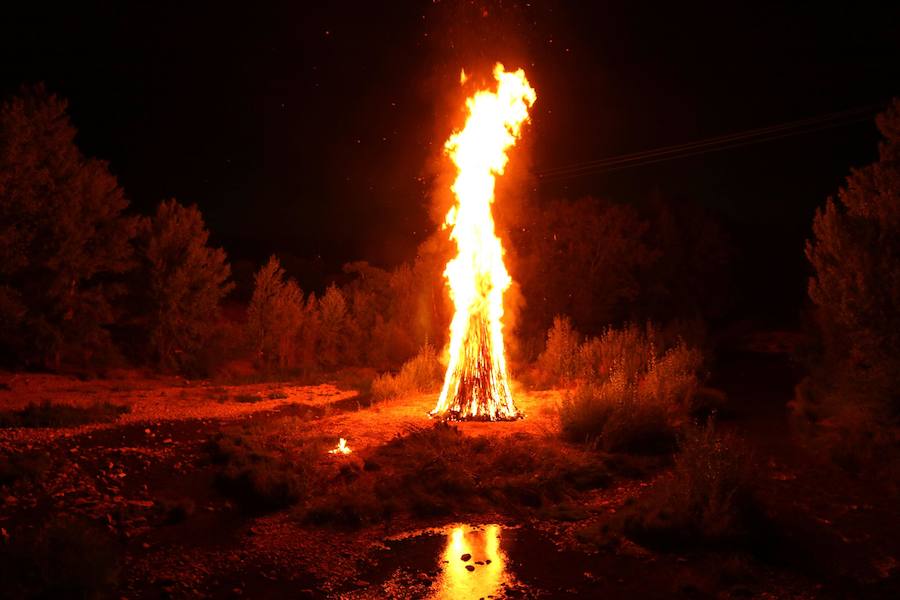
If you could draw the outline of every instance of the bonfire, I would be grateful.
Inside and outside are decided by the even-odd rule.
[[[493,72],[497,85],[496,91],[480,90],[466,100],[468,116],[463,129],[452,134],[445,144],[445,150],[458,170],[452,189],[457,202],[447,213],[444,224],[457,246],[457,255],[449,261],[444,272],[455,308],[450,327],[449,359],[442,390],[432,416],[450,420],[510,420],[521,416],[513,403],[504,347],[503,326],[503,296],[512,281],[504,263],[502,242],[496,234],[492,211],[496,175],[502,175],[508,160],[507,152],[516,142],[536,97],[522,70],[507,72],[499,62]],[[460,82],[465,84],[467,77],[463,71]]]

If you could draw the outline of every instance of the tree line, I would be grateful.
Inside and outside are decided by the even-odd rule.
[[[0,359],[6,366],[49,369],[123,364],[152,366],[166,371],[209,373],[230,360],[249,359],[259,370],[306,373],[360,365],[381,369],[396,368],[427,343],[441,347],[452,311],[441,274],[453,248],[439,231],[421,244],[414,259],[388,271],[361,261],[344,265],[343,286],[331,285],[317,295],[290,278],[274,255],[256,274],[253,296],[237,318],[224,318],[221,307],[233,288],[225,250],[211,246],[201,210],[173,199],[163,200],[152,215],[132,215],[126,195],[105,161],[83,155],[74,141],[77,132],[67,113],[67,102],[38,85],[4,102],[0,111]],[[676,312],[711,313],[713,293],[697,296],[689,279],[713,281],[706,269],[723,275],[728,251],[720,228],[695,205],[676,213],[664,202],[651,202],[646,210],[589,197],[574,202],[560,201],[527,205],[518,225],[503,233],[518,289],[510,293],[514,359],[533,360],[542,349],[545,333],[557,313],[567,313],[583,331],[598,331],[611,322],[652,314],[669,317]]]
[[[243,361],[266,373],[313,373],[353,366],[395,370],[425,345],[443,347],[452,309],[441,273],[454,248],[440,230],[420,244],[414,259],[388,270],[360,261],[348,265],[325,290],[306,290],[286,272],[275,255],[258,268],[251,300],[226,316],[222,308],[233,288],[226,252],[210,245],[208,228],[198,207],[167,198],[149,215],[134,214],[108,163],[80,152],[65,100],[35,85],[0,104],[0,363],[13,368],[63,369],[118,365],[148,366],[167,371],[208,375],[230,362]],[[532,363],[545,348],[546,333],[557,315],[566,314],[577,331],[594,336],[619,323],[684,319],[713,320],[725,313],[730,301],[730,251],[725,230],[699,204],[656,198],[630,205],[596,198],[523,202],[515,216],[497,215],[515,285],[508,295],[508,327],[513,364]],[[900,174],[900,104],[896,101],[877,121],[884,138],[877,163],[852,172],[845,187],[816,214],[807,253],[814,275],[808,287],[817,326],[816,365],[823,365],[816,389],[819,396],[861,394],[896,413],[900,347],[898,318],[900,258]]]

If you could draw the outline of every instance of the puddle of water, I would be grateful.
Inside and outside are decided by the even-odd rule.
[[[509,592],[523,588],[512,570],[507,548],[514,546],[517,530],[492,524],[480,526],[460,524],[445,528],[417,531],[386,540],[387,553],[378,557],[379,565],[364,577],[374,583],[380,597],[425,598],[436,600],[457,600],[506,597]],[[369,597],[376,590],[370,589],[357,597]]]
[[[503,585],[508,586],[514,584],[514,578],[507,568],[506,554],[501,547],[501,528],[497,525],[489,525],[482,528],[474,528],[464,525],[459,525],[451,529],[446,535],[446,540],[441,560],[440,573],[432,588],[430,597],[436,599],[483,598],[497,594]]]
[[[359,576],[366,585],[342,596],[346,598],[416,598],[466,600],[513,598],[578,598],[582,597],[669,598],[673,595],[672,571],[668,569],[649,568],[647,559],[628,555],[587,553],[574,549],[560,548],[545,533],[528,527],[478,526],[460,524],[454,526],[416,531],[385,540],[384,549],[373,556],[375,562]]]

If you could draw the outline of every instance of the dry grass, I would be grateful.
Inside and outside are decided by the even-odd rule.
[[[575,496],[581,491],[605,486],[610,479],[605,467],[596,455],[565,447],[551,438],[542,439],[523,434],[496,438],[464,435],[458,428],[443,423],[426,428],[415,428],[375,449],[361,465],[349,466],[336,477],[321,496],[314,497],[304,519],[309,523],[355,527],[384,521],[401,514],[416,517],[439,517],[487,512],[518,514],[545,509]]]
[[[385,373],[375,378],[371,385],[372,400],[379,401],[416,394],[437,391],[440,387],[443,378],[444,370],[433,347],[427,343],[415,357],[406,362],[397,374]]]
[[[576,388],[565,395],[559,411],[560,432],[564,439],[575,442],[588,442],[610,452],[628,452],[642,454],[664,453],[673,450],[677,427],[696,411],[695,400],[704,396],[698,394],[702,357],[699,351],[690,348],[680,341],[665,349],[658,346],[658,337],[650,326],[645,329],[631,326],[620,330],[610,329],[601,337],[586,341],[580,346],[578,362],[579,382]]]
[[[660,454],[672,451],[675,446],[675,429],[670,423],[665,406],[640,399],[634,390],[615,381],[602,384],[586,384],[564,397],[559,410],[560,432],[563,438],[569,441],[587,443],[609,452],[625,452],[639,454]]]
[[[753,464],[752,454],[744,442],[732,434],[719,434],[711,424],[703,428],[693,428],[685,435],[671,477],[637,505],[625,524],[626,533],[643,544],[660,547],[680,547],[700,545],[717,546],[740,546],[755,542],[763,533],[763,517],[757,498],[759,479]]]

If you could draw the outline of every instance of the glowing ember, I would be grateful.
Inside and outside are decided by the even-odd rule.
[[[345,455],[351,453],[351,449],[346,445],[346,439],[340,437],[339,442],[337,447],[329,451],[330,454],[343,454]]]
[[[505,152],[516,143],[522,124],[528,120],[528,109],[536,99],[536,94],[529,84],[523,71],[508,72],[498,62],[493,73],[497,83],[497,91],[480,90],[467,100],[468,117],[463,129],[452,134],[445,144],[445,150],[459,170],[452,188],[458,202],[447,214],[444,225],[451,228],[450,238],[457,242],[458,255],[447,263],[445,273],[456,310],[450,328],[449,361],[442,391],[432,415],[448,419],[500,420],[513,419],[519,416],[511,396],[503,340],[503,294],[512,282],[504,264],[501,240],[496,235],[491,209],[494,198],[495,175],[502,175],[508,159]],[[463,84],[467,79],[464,72],[460,79]]]

